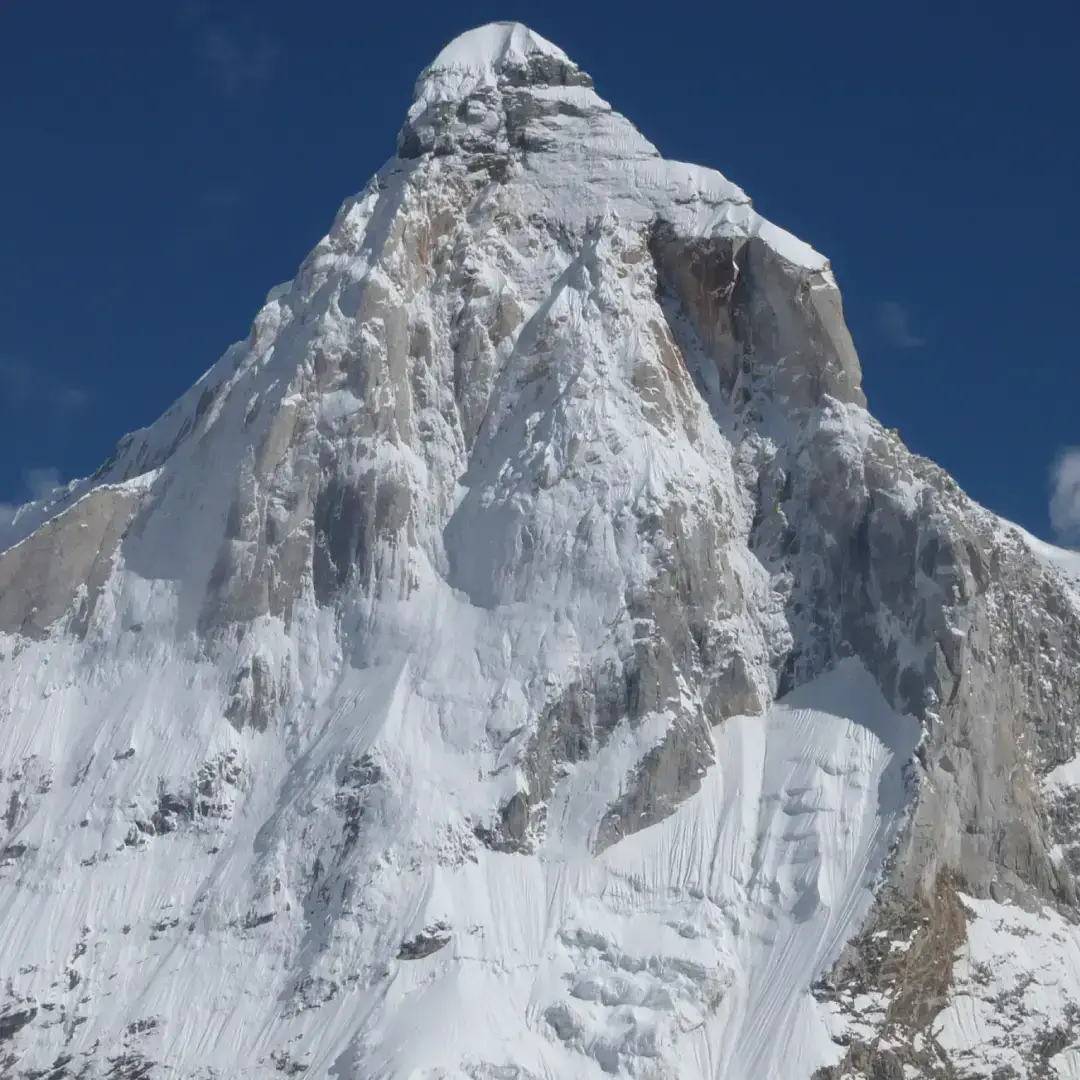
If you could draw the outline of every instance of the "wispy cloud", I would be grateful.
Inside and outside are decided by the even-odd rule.
[[[222,96],[229,99],[237,99],[253,95],[263,89],[273,77],[280,51],[277,43],[265,38],[246,41],[215,27],[205,27],[199,33],[197,47],[200,60],[211,83]]]
[[[43,416],[50,423],[57,424],[71,419],[88,405],[90,396],[81,388],[67,383],[44,369],[0,355],[0,416],[17,411],[27,413],[35,419]],[[26,468],[22,473],[20,490],[12,493],[18,502],[0,501],[0,551],[7,546],[12,536],[12,527],[19,512],[27,504],[47,497],[63,485],[57,469],[48,467]]]
[[[89,403],[89,395],[83,388],[68,382],[46,369],[21,360],[0,356],[0,410],[8,409],[29,410],[45,414],[53,421],[67,420],[84,410]]]
[[[1060,540],[1066,543],[1080,543],[1080,447],[1069,447],[1061,453],[1051,471],[1051,483],[1050,518],[1052,527]]]
[[[32,502],[45,498],[62,486],[61,478],[58,470],[51,467],[38,467],[25,470],[23,474],[23,484]]]
[[[16,494],[21,498],[25,496],[25,501],[20,503],[0,502],[0,550],[4,549],[11,538],[11,529],[20,510],[29,503],[46,498],[63,486],[58,470],[47,467],[25,469],[22,475],[22,490]]]
[[[921,348],[928,342],[912,330],[910,316],[905,306],[896,301],[886,301],[878,304],[877,317],[879,329],[885,338],[894,348],[903,349]]]

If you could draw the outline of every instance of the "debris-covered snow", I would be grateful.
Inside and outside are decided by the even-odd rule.
[[[954,969],[955,986],[949,1002],[935,1022],[933,1035],[965,1075],[980,1077],[1021,1076],[1075,1077],[1080,1059],[1080,942],[1075,927],[1051,909],[1035,913],[987,899],[962,898],[970,913],[966,940]]]

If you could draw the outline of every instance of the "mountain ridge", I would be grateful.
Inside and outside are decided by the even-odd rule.
[[[1080,697],[1080,596],[1059,562],[982,509],[866,413],[859,366],[827,260],[757,215],[741,190],[713,171],[665,161],[559,49],[517,24],[499,24],[458,38],[421,76],[393,159],[341,211],[291,283],[272,289],[249,334],[153,425],[126,438],[96,476],[23,515],[0,561],[0,718],[8,734],[0,764],[0,951],[13,959],[0,1012],[0,1059],[11,1076],[313,1076],[527,1078],[538,1076],[941,1076],[954,1069],[1067,1069],[1076,1017],[1020,984],[1040,963],[1000,964],[1013,923],[1045,949],[1075,914],[1075,720]],[[1005,1035],[969,1023],[980,996],[1009,998]],[[1080,988],[1069,966],[1054,974],[1066,1005]],[[1015,982],[977,981],[989,955]]]

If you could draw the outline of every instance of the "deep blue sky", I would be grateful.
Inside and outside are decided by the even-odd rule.
[[[760,210],[830,256],[841,285],[873,412],[990,507],[1048,537],[1049,468],[1063,447],[1080,443],[1076,307],[1080,293],[1079,5],[1073,2],[799,3],[669,3],[637,9],[621,1],[367,4],[337,0],[200,2],[0,0],[0,501],[21,501],[47,468],[67,478],[94,470],[124,432],[150,422],[246,329],[269,286],[288,278],[328,227],[336,209],[391,154],[417,72],[458,32],[493,19],[519,19],[556,42],[594,76],[599,92],[632,119],[665,155],[717,167],[747,190]]]

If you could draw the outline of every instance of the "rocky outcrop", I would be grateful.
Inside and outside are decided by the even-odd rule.
[[[738,407],[748,407],[755,394],[762,394],[789,411],[821,406],[827,398],[865,406],[859,361],[845,323],[837,289],[828,270],[797,267],[756,236],[710,238],[680,235],[679,227],[660,218],[649,239],[661,281],[683,307],[711,361],[710,383],[724,400]]]
[[[48,522],[30,537],[0,555],[0,630],[33,638],[43,638],[60,619],[68,631],[78,636],[84,635],[101,592],[113,572],[121,539],[140,501],[138,493],[116,488],[99,488]]]
[[[1039,777],[1053,765],[1074,757],[1080,627],[1065,582],[1045,573],[1021,542],[1010,541],[992,517],[971,503],[940,470],[908,454],[893,436],[870,424],[864,454],[853,457],[836,428],[816,420],[762,470],[765,511],[756,533],[761,556],[800,574],[788,606],[794,641],[782,675],[786,681],[802,681],[838,656],[856,654],[874,674],[887,698],[900,710],[918,716],[927,730],[919,761],[920,791],[907,841],[896,859],[896,880],[909,896],[931,888],[939,871],[956,872],[970,890],[1018,899],[1074,902],[1072,874],[1054,865],[1047,809],[1039,793]],[[797,554],[786,554],[792,522],[799,522]]]

